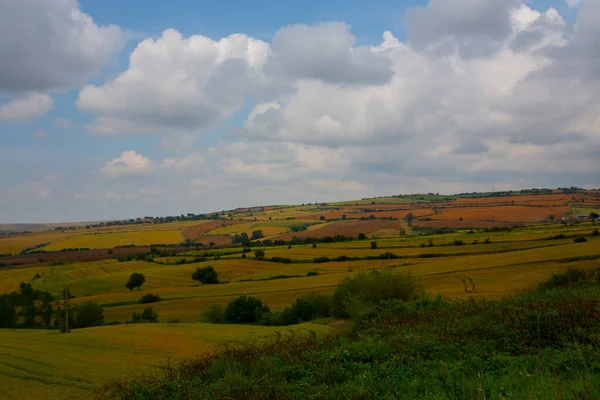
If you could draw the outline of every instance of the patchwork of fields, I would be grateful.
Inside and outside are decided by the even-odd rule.
[[[559,219],[566,213],[597,210],[594,196],[578,197],[558,193],[553,195],[462,198],[451,199],[435,195],[406,198],[384,198],[315,205],[239,209],[220,215],[221,220],[183,221],[162,224],[92,228],[0,236],[0,294],[17,290],[21,282],[31,282],[34,288],[47,291],[59,298],[65,285],[70,285],[73,306],[92,301],[103,307],[106,326],[74,330],[67,335],[51,330],[0,329],[0,398],[87,398],[105,380],[152,370],[166,362],[212,350],[217,344],[231,340],[247,340],[289,330],[303,332],[307,329],[322,335],[332,329],[330,320],[284,328],[253,326],[212,325],[204,322],[203,312],[213,305],[225,305],[243,293],[259,298],[273,310],[281,310],[301,296],[313,293],[331,294],[343,279],[374,268],[411,274],[426,292],[451,299],[492,298],[528,289],[556,272],[572,267],[584,268],[600,259],[600,237],[592,233],[598,226],[587,222],[574,225],[550,224],[545,221],[550,213]],[[317,238],[343,235],[354,240],[300,244],[268,245],[253,243],[249,252],[244,253],[242,246],[230,247],[232,236],[251,233],[260,229],[266,238],[289,241],[293,238]],[[211,265],[217,272],[220,284],[203,285],[191,279],[195,269]],[[149,305],[158,313],[158,324],[125,324]],[[160,245],[161,254],[149,259],[135,257],[151,248],[111,248],[132,243],[141,246]],[[125,289],[125,282],[134,271],[144,274],[146,281],[139,291]],[[151,305],[139,303],[140,298],[148,293],[158,294],[162,300]],[[436,228],[459,228],[453,232],[445,234],[419,230],[426,225]],[[512,226],[505,230],[480,230],[491,226]],[[590,206],[570,208],[574,200]],[[253,252],[260,249],[266,253],[258,260]],[[69,248],[103,249],[61,252]],[[409,212],[417,219],[411,223],[405,218]],[[582,235],[586,241],[576,244],[573,239]],[[367,235],[365,240],[355,240],[360,233]],[[7,256],[25,251],[21,256]],[[520,223],[531,225],[512,227]]]

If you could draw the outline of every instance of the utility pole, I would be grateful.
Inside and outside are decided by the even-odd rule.
[[[73,285],[71,284],[62,284],[64,285],[60,285],[64,288],[65,302],[65,333],[69,333],[68,320],[68,308],[69,292],[69,288]]]

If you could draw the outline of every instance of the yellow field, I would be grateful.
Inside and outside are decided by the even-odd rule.
[[[287,332],[290,328],[201,324],[138,324],[132,325],[109,326],[74,330],[69,334],[62,334],[56,331],[40,330],[0,330],[0,399],[7,399],[71,399],[88,398],[96,388],[109,378],[120,378],[149,371],[166,363],[170,357],[174,362],[179,358],[207,352],[217,344],[228,341],[256,339],[277,332]],[[311,331],[321,334],[330,330],[325,325],[303,324],[291,329],[301,332]]]
[[[0,254],[17,254],[27,248],[30,248],[47,243],[51,243],[55,241],[61,240],[69,236],[71,234],[52,231],[53,232],[45,232],[24,234],[0,236]]]
[[[211,235],[231,235],[245,233],[251,236],[252,232],[257,230],[261,230],[265,238],[290,232],[289,227],[291,225],[297,225],[305,223],[319,225],[313,220],[272,220],[270,221],[258,221],[221,227],[215,229],[208,232]]]
[[[97,232],[86,234],[78,234],[50,244],[43,249],[47,251],[55,251],[70,248],[88,248],[92,249],[111,248],[116,246],[131,245],[132,243],[138,246],[145,246],[153,244],[178,244],[185,240],[181,230],[150,230],[146,231],[116,232]]]

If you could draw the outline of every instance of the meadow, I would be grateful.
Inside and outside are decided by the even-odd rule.
[[[567,210],[588,210],[596,208],[569,208],[573,197],[558,193],[554,195],[463,198],[433,195],[369,199],[324,205],[282,206],[234,210],[221,214],[222,220],[192,221],[91,228],[0,236],[0,254],[27,252],[37,245],[29,263],[10,264],[11,256],[0,257],[0,294],[17,290],[23,281],[60,299],[66,284],[72,293],[70,304],[75,307],[91,301],[103,307],[105,325],[72,330],[68,335],[52,329],[0,329],[0,398],[88,398],[106,380],[128,378],[189,357],[210,352],[219,343],[241,340],[258,340],[277,333],[314,331],[321,335],[333,331],[340,322],[333,319],[287,327],[278,327],[208,324],[203,313],[213,306],[225,306],[240,295],[255,296],[276,312],[285,309],[300,297],[315,293],[330,295],[340,283],[361,273],[376,270],[408,275],[430,296],[439,296],[455,305],[478,299],[489,301],[526,291],[555,274],[574,268],[585,269],[594,267],[600,258],[600,237],[593,233],[599,226],[586,222],[573,225],[551,224],[544,220],[551,211],[558,217]],[[354,240],[300,244],[268,245],[253,241],[245,253],[242,246],[229,246],[233,234],[250,234],[259,229],[269,239],[290,240],[294,236],[308,238],[344,235]],[[412,224],[406,220],[342,220],[322,221],[319,216],[324,214],[341,218],[343,214],[374,214],[364,208],[395,212],[404,218],[409,211],[417,218]],[[432,218],[443,227],[445,217],[456,223],[462,216],[466,228],[440,233],[418,230],[418,218]],[[61,250],[71,248],[102,249],[103,260],[77,261],[59,257]],[[515,222],[530,221],[528,226],[497,229],[472,229],[467,223],[479,220],[498,219]],[[195,269],[212,266],[218,275],[219,284],[202,284],[191,279]],[[163,245],[150,257],[112,247],[130,245],[132,241],[138,246]],[[148,307],[158,314],[158,323],[129,323],[134,313],[140,313]],[[144,274],[145,281],[140,290],[128,290],[124,285],[133,272]],[[140,297],[151,293],[160,296],[160,301],[150,304],[140,304]],[[303,232],[290,232],[290,225],[308,224]],[[264,256],[256,257],[255,250],[264,250]],[[363,240],[356,239],[360,232],[368,236]],[[574,243],[580,235],[585,241]]]

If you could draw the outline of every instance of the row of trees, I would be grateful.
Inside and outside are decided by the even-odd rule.
[[[55,299],[49,292],[36,289],[32,287],[31,283],[21,283],[18,291],[14,291],[0,296],[0,328],[27,327],[45,327],[64,328],[66,313],[64,307],[55,304]],[[102,307],[92,302],[87,302],[78,306],[69,308],[68,318],[70,328],[80,328],[98,325],[104,323],[104,315]],[[67,289],[67,296],[71,295]]]

